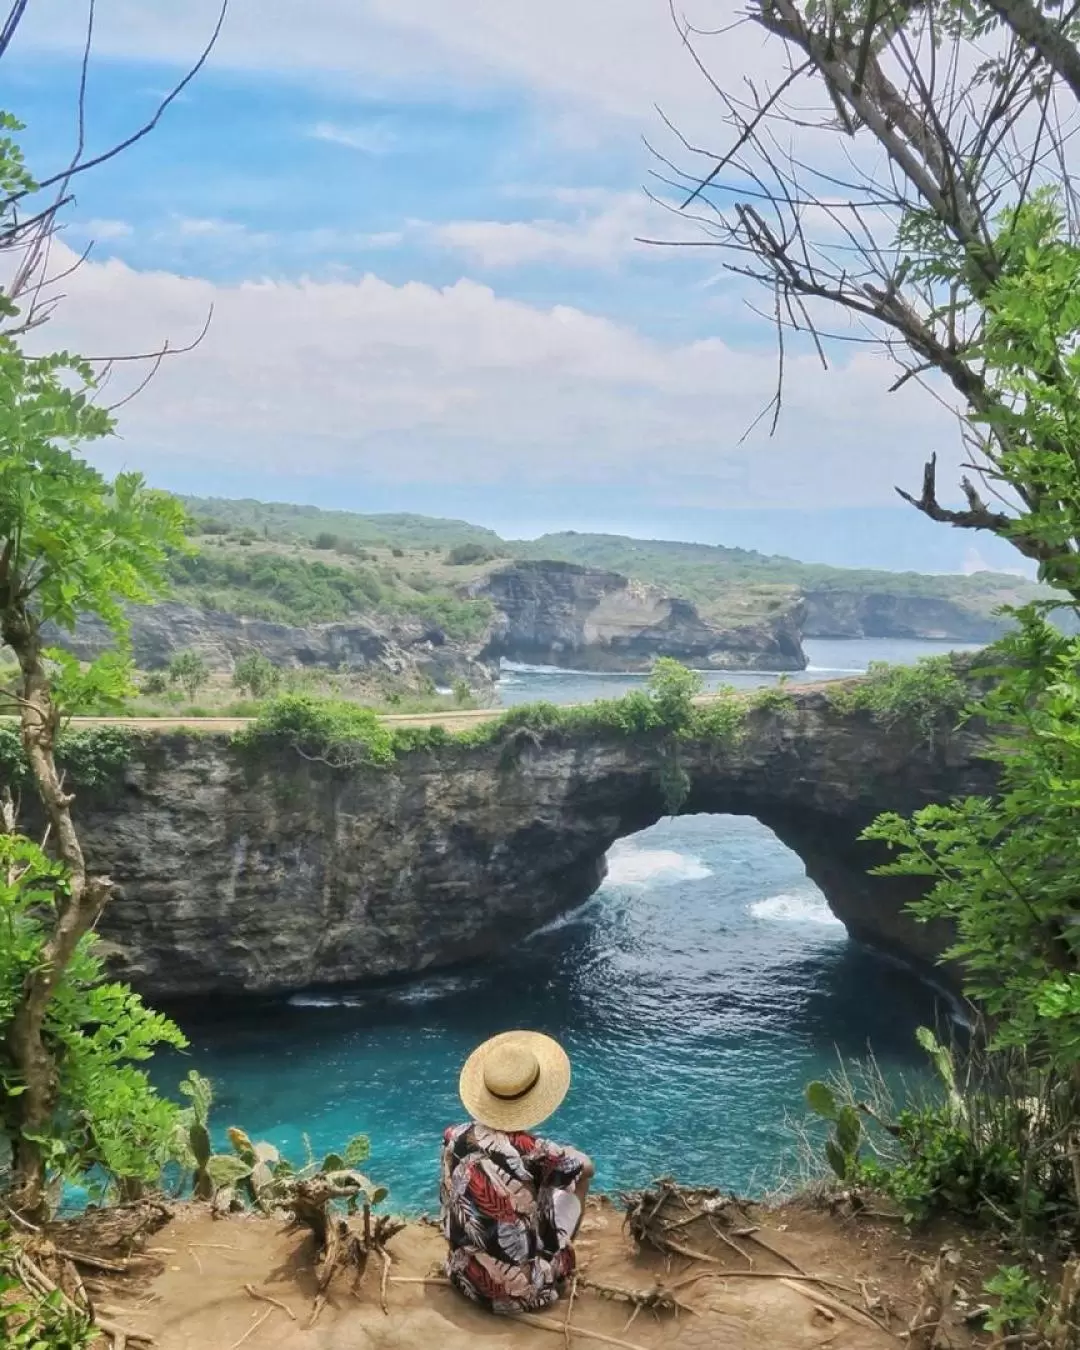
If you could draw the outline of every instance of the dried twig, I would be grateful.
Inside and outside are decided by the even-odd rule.
[[[287,1304],[259,1290],[250,1283],[245,1283],[244,1289],[253,1299],[264,1301],[282,1310],[293,1322],[297,1320],[296,1315]]]
[[[389,1315],[387,1292],[387,1286],[391,1265],[391,1258],[384,1248],[379,1247],[379,1252],[383,1265],[380,1287],[380,1303],[384,1315]]]
[[[621,1350],[645,1350],[645,1346],[577,1325],[571,1325],[570,1330],[572,1334],[617,1347]],[[561,1335],[566,1331],[563,1323],[530,1314],[518,1314],[515,1319],[519,1323]]]
[[[113,1338],[116,1343],[122,1344],[126,1341],[132,1341],[150,1345],[156,1344],[155,1337],[145,1332],[135,1330],[115,1323],[110,1320],[97,1317],[93,1323],[97,1328]]]
[[[751,1270],[725,1269],[720,1271],[700,1271],[685,1277],[671,1288],[678,1289],[703,1278],[776,1280],[794,1282],[802,1282],[836,1288],[849,1293],[854,1292],[850,1287],[834,1277],[810,1274],[789,1274],[785,1272],[774,1272]],[[717,1258],[705,1258],[694,1256],[694,1260],[705,1259],[717,1261]]]
[[[242,1336],[232,1343],[228,1350],[235,1350],[252,1336],[272,1314],[274,1308],[268,1308],[248,1329]]]
[[[892,1331],[880,1321],[868,1314],[826,1294],[808,1289],[805,1284],[798,1283],[796,1277],[784,1275],[778,1277],[783,1284],[816,1304],[820,1304],[832,1311],[860,1325],[885,1331],[892,1335]]]
[[[127,1261],[115,1261],[61,1247],[56,1247],[57,1254],[71,1261],[75,1264],[114,1274],[122,1274],[128,1272],[131,1264]]]
[[[578,1276],[576,1272],[572,1279],[570,1289],[566,1314],[563,1325],[566,1350],[571,1350],[571,1318],[578,1285]]]

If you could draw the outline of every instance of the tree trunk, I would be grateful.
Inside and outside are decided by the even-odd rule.
[[[103,877],[88,877],[82,851],[71,817],[72,796],[65,792],[55,761],[55,743],[61,715],[52,701],[38,624],[24,608],[5,614],[2,636],[18,658],[22,677],[19,699],[22,743],[45,813],[52,848],[69,873],[66,892],[57,892],[55,918],[37,966],[27,976],[7,1036],[8,1049],[25,1089],[13,1102],[19,1130],[13,1141],[14,1160],[11,1207],[29,1219],[41,1219],[45,1209],[45,1155],[41,1144],[29,1136],[47,1134],[56,1101],[58,1085],[57,1066],[44,1037],[45,1016],[54,991],[81,938],[92,928],[108,899],[112,883]]]

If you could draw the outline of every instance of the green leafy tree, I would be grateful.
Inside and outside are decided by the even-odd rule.
[[[774,426],[782,413],[784,356],[801,349],[827,363],[831,334],[852,319],[895,366],[894,389],[915,380],[949,392],[964,412],[964,474],[947,501],[938,496],[936,457],[928,459],[920,488],[900,495],[934,522],[999,536],[1037,564],[1045,578],[1080,600],[1080,471],[1075,450],[1079,426],[1080,261],[1069,126],[1080,105],[1080,26],[1075,11],[1035,0],[938,0],[900,6],[867,0],[752,0],[742,19],[775,51],[777,76],[751,92],[715,79],[727,132],[714,153],[700,154],[673,184],[682,207],[731,271],[765,287],[781,344],[780,383],[769,410]],[[707,69],[708,47],[687,27],[684,40]],[[847,165],[840,184],[834,166]]]
[[[121,474],[111,482],[76,453],[76,447],[111,434],[113,418],[94,402],[96,382],[90,365],[70,353],[28,356],[10,333],[0,335],[0,635],[15,656],[18,669],[2,696],[9,710],[18,713],[23,753],[44,808],[52,846],[65,874],[53,887],[50,920],[40,931],[40,947],[2,1023],[7,1058],[20,1090],[12,1098],[13,1206],[28,1214],[42,1211],[46,1150],[62,1088],[54,1048],[47,1031],[50,1007],[67,969],[108,899],[110,882],[89,872],[72,818],[73,796],[61,780],[55,757],[57,738],[67,712],[91,699],[97,708],[115,705],[131,691],[130,666],[113,653],[84,670],[65,653],[48,648],[42,634],[46,624],[71,631],[80,615],[95,615],[104,620],[122,645],[127,634],[124,603],[150,600],[164,586],[167,552],[183,542],[183,510],[172,497],[148,489],[138,474]],[[21,181],[24,171],[11,135],[0,139],[0,181]],[[0,205],[0,229],[13,207]]]
[[[203,659],[193,652],[183,652],[174,657],[169,666],[169,677],[171,682],[180,685],[190,699],[194,699],[200,689],[206,685],[210,677],[209,667]]]
[[[258,699],[266,697],[272,693],[279,687],[281,680],[281,670],[261,652],[251,652],[242,658],[236,665],[233,676],[233,683],[236,688],[250,693],[252,697]]]
[[[701,675],[669,657],[660,657],[655,662],[648,681],[648,691],[663,723],[671,728],[690,723],[693,711],[693,700],[701,694],[703,687],[703,680]]]
[[[187,1043],[175,1024],[145,1007],[139,997],[123,984],[105,982],[95,934],[84,932],[56,980],[42,1020],[41,1041],[51,1063],[53,1101],[49,1117],[36,1127],[34,1141],[42,1154],[49,1179],[81,1180],[92,1171],[101,1179],[97,1188],[114,1197],[131,1198],[143,1184],[154,1180],[171,1155],[178,1108],[158,1095],[138,1065],[161,1043],[184,1049]],[[0,921],[5,939],[0,945],[0,1026],[13,1027],[27,983],[32,980],[55,925],[69,885],[68,870],[31,841],[12,832],[0,834]],[[0,1048],[0,1129],[7,1138],[18,1141],[26,1127],[22,1105],[27,1092],[24,1070],[7,1045]]]
[[[47,1136],[58,1096],[57,1068],[45,1037],[46,1017],[64,971],[109,898],[110,882],[89,873],[72,818],[73,797],[61,781],[55,758],[57,737],[66,713],[92,690],[98,707],[118,702],[131,692],[130,667],[110,654],[82,672],[65,653],[47,648],[41,633],[46,623],[71,631],[80,615],[98,615],[123,644],[127,631],[124,602],[149,600],[164,587],[168,549],[182,545],[183,510],[172,497],[147,489],[139,474],[122,474],[111,482],[75,453],[75,446],[110,434],[112,419],[92,402],[94,378],[89,365],[69,355],[28,358],[10,337],[0,337],[0,633],[16,657],[19,674],[5,695],[19,715],[22,746],[49,824],[52,844],[67,873],[57,894],[55,917],[5,1028],[8,1051],[25,1088],[15,1102],[21,1124],[15,1138],[14,1199],[20,1210],[40,1211],[44,1173],[43,1137]]]
[[[1076,827],[1080,801],[1080,638],[1065,639],[1035,615],[1029,615],[1023,628],[1000,645],[1007,661],[994,688],[977,707],[996,735],[993,754],[1001,767],[1001,788],[996,798],[972,797],[924,808],[908,819],[892,813],[880,817],[865,834],[895,849],[897,858],[879,869],[881,873],[926,876],[932,883],[929,892],[911,908],[920,919],[949,919],[958,937],[945,958],[962,962],[968,991],[991,1016],[996,1046],[1025,1048],[1034,1061],[1080,1084],[1080,929],[1076,923],[1076,897],[1080,892],[1080,858]]]

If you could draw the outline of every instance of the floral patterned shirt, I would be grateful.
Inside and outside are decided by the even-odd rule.
[[[496,1313],[511,1314],[542,1309],[558,1301],[560,1282],[573,1274],[576,1259],[570,1242],[581,1207],[571,1191],[587,1164],[585,1155],[524,1132],[504,1134],[472,1121],[446,1130],[442,1153],[441,1180],[442,1226],[450,1248],[446,1270],[452,1285],[467,1297]]]

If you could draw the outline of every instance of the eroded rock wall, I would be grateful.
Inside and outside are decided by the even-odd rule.
[[[612,572],[560,561],[522,561],[495,571],[471,587],[471,594],[486,596],[498,611],[486,651],[490,657],[588,670],[646,671],[658,656],[668,656],[700,668],[799,671],[807,666],[800,639],[801,602],[780,608],[767,618],[725,626],[707,622],[690,601],[666,595],[657,588]]]

